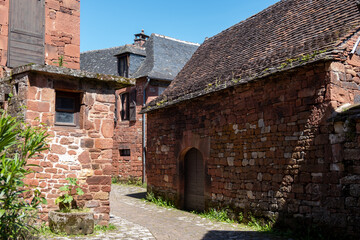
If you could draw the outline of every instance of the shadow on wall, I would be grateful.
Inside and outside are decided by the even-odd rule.
[[[205,234],[202,239],[203,240],[218,240],[223,239],[221,240],[232,239],[268,239],[268,234],[258,232],[248,231],[219,231],[213,230],[215,231],[210,231]]]

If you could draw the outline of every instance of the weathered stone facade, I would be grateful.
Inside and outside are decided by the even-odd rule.
[[[164,196],[174,201],[178,207],[184,207],[184,156],[189,149],[196,148],[201,152],[205,166],[205,207],[220,206],[228,206],[236,211],[249,212],[259,216],[276,217],[279,222],[285,221],[291,225],[294,220],[330,225],[336,229],[345,230],[349,233],[359,235],[360,206],[358,201],[358,163],[355,153],[359,148],[357,143],[343,143],[344,139],[333,133],[339,131],[333,123],[328,121],[336,109],[345,103],[352,103],[360,97],[359,65],[352,65],[342,62],[318,62],[295,68],[254,81],[232,87],[148,113],[148,125],[147,168],[148,190]]]
[[[44,124],[48,129],[50,149],[36,158],[29,160],[28,164],[40,165],[34,169],[36,173],[29,176],[25,182],[40,189],[49,203],[42,210],[42,219],[46,221],[48,212],[58,208],[54,200],[62,194],[59,188],[68,182],[64,179],[70,177],[79,178],[79,183],[85,194],[77,198],[79,205],[91,208],[99,225],[108,223],[110,210],[109,201],[109,193],[111,189],[112,157],[115,105],[115,89],[133,84],[130,80],[118,77],[96,74],[91,74],[77,70],[73,70],[51,66],[34,65],[15,68],[11,77],[2,80],[2,96],[11,92],[14,96],[8,106],[9,112],[13,114],[20,111],[18,107],[22,105],[26,106],[22,113],[26,122],[33,126]],[[58,93],[75,94],[79,99],[78,126],[66,126],[56,123],[56,97]]]
[[[288,0],[278,2],[270,7],[206,40],[172,82],[163,94],[143,108],[142,112],[147,112],[148,122],[147,174],[149,190],[173,200],[178,207],[200,210],[212,207],[227,207],[235,212],[244,212],[246,218],[249,211],[256,216],[275,218],[278,225],[284,223],[293,227],[325,225],[332,231],[346,232],[359,237],[360,206],[358,200],[358,167],[355,123],[345,124],[345,131],[336,116],[353,104],[360,103],[360,63],[359,2],[348,0],[326,0],[312,1]]]
[[[145,131],[145,138],[146,136],[146,128],[143,133],[143,115],[139,113],[143,107],[144,97],[144,89],[146,86],[146,94],[145,98],[147,103],[151,101],[158,96],[159,88],[164,88],[168,85],[154,85],[154,83],[147,84],[147,78],[140,78],[136,80],[136,85],[132,87],[121,89],[116,92],[117,98],[117,118],[118,120],[115,129],[114,140],[113,157],[114,161],[113,162],[114,170],[113,175],[124,181],[129,180],[140,180],[143,176],[143,135]],[[133,92],[131,91],[136,91],[136,120],[132,121],[126,120],[121,120],[120,111],[121,113],[121,94]],[[130,149],[130,156],[121,156],[120,151],[124,149]]]
[[[69,68],[78,69],[80,68],[80,0],[65,0],[61,1],[55,0],[45,0],[45,64],[50,65],[58,65],[58,60],[61,55],[65,63],[64,66]],[[8,43],[9,19],[9,0],[1,0],[0,5],[0,77],[5,69],[6,70]]]

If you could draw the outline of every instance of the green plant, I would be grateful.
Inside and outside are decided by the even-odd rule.
[[[148,192],[146,196],[146,198],[145,200],[149,202],[153,203],[159,206],[169,208],[175,208],[174,204],[170,201],[164,200],[163,198],[159,197],[156,198],[154,194],[155,193],[149,192]]]
[[[212,208],[205,212],[199,213],[198,214],[203,217],[205,218],[212,219],[217,221],[230,223],[234,223],[235,221],[229,218],[226,210],[224,209],[216,209]]]
[[[64,57],[62,54],[59,58],[58,56],[58,60],[56,63],[56,61],[53,63],[58,64],[59,67],[63,67],[65,65],[63,64],[67,64],[64,62]]]
[[[117,229],[117,227],[113,224],[109,223],[111,224],[105,225],[95,225],[94,230],[96,232],[100,232],[100,231],[102,232],[113,231]]]
[[[69,183],[67,185],[60,187],[61,192],[62,191],[65,191],[65,194],[57,198],[56,197],[55,204],[59,204],[60,211],[65,212],[70,212],[72,208],[76,208],[75,206],[73,194],[73,190],[75,187],[76,194],[80,196],[84,194],[83,190],[81,189],[77,183],[77,179],[75,178],[66,178],[66,181],[67,179]]]
[[[238,215],[238,221],[239,223],[243,222],[244,217],[242,212],[241,211]]]
[[[38,231],[37,237],[41,237],[39,236],[46,237],[70,237],[79,237],[79,235],[70,235],[70,236],[65,233],[54,233],[51,231],[49,226],[46,226],[46,224],[42,224],[37,227],[37,233]],[[115,226],[115,225],[111,223],[107,225],[95,225],[94,228],[94,233],[92,234],[89,235],[92,236],[99,234],[101,232],[105,232],[117,230],[117,226]],[[42,239],[44,238],[39,238]]]
[[[40,127],[31,127],[27,125],[20,119],[8,115],[5,111],[1,111],[0,122],[0,214],[0,239],[25,239],[36,230],[32,225],[33,221],[37,216],[37,209],[42,204],[46,204],[46,201],[38,189],[33,189],[24,183],[24,179],[30,174],[35,172],[30,168],[36,166],[27,164],[27,160],[33,157],[37,154],[47,149],[46,140],[47,134],[47,130]]]
[[[249,226],[256,229],[257,231],[266,232],[271,232],[273,229],[274,220],[268,221],[260,221],[260,220],[255,218],[253,215],[249,214],[250,221],[249,219],[248,226]]]

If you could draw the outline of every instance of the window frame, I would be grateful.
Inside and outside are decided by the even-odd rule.
[[[125,77],[129,77],[129,55],[127,54],[123,55],[118,56],[118,72],[120,76]]]
[[[136,99],[137,97],[137,93],[136,89],[133,89],[133,90],[125,92],[121,94],[120,95],[120,105],[121,103],[120,115],[121,121],[136,121],[136,107],[137,103]],[[126,99],[126,102],[124,102],[124,99]]]
[[[54,125],[57,126],[77,127],[80,127],[80,105],[81,93],[79,92],[69,92],[57,90],[55,92],[55,108]],[[72,110],[62,109],[57,107],[57,104],[58,98],[62,98],[73,99],[74,103],[74,106]],[[74,123],[58,122],[56,117],[58,112],[74,113]]]

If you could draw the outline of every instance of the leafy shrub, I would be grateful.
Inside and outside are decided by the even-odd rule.
[[[37,209],[41,204],[45,204],[46,200],[41,195],[38,189],[31,191],[30,187],[23,182],[24,178],[28,175],[35,172],[29,168],[36,165],[28,165],[26,160],[47,149],[46,140],[47,135],[46,130],[39,127],[29,127],[21,121],[14,117],[9,116],[6,112],[2,111],[0,117],[0,239],[27,239],[30,233],[35,230],[32,223],[37,213]],[[25,199],[25,194],[30,197]]]
[[[65,194],[57,198],[56,197],[55,204],[59,204],[60,211],[65,212],[70,212],[72,208],[77,208],[76,203],[74,200],[73,194],[72,192],[75,187],[76,193],[76,194],[80,196],[84,194],[83,190],[81,189],[77,183],[77,179],[75,178],[66,178],[69,182],[70,183],[61,187],[60,188],[61,191],[65,191]]]

